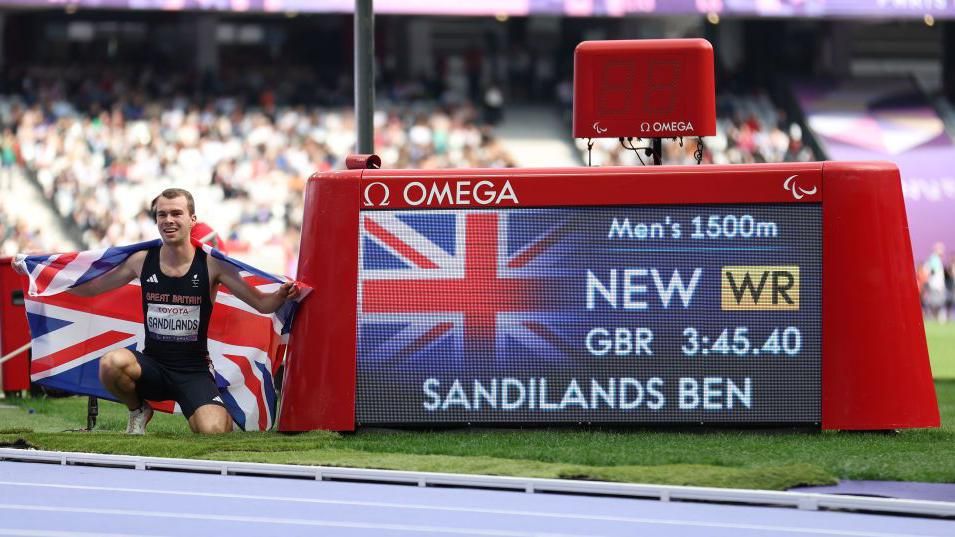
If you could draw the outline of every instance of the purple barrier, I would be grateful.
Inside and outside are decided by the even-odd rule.
[[[481,2],[437,2],[433,0],[376,0],[373,5],[377,13],[456,15],[515,15],[542,14],[576,16],[622,16],[646,13],[685,15],[715,13],[729,15],[780,17],[828,17],[921,18],[928,14],[940,19],[955,18],[955,3],[942,1],[866,0],[485,0]],[[45,6],[74,5],[86,8],[169,10],[201,10],[271,12],[295,11],[300,12],[327,12],[350,13],[354,8],[354,0],[0,0],[0,5]]]
[[[904,80],[855,80],[835,86],[805,86],[796,89],[797,97],[806,114],[810,127],[832,160],[886,160],[896,163],[900,169],[914,256],[917,262],[926,258],[935,242],[941,241],[955,248],[955,145],[945,130],[943,121],[911,81]]]

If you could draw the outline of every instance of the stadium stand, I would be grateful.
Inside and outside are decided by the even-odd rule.
[[[340,168],[356,137],[350,108],[293,104],[298,94],[294,84],[280,84],[273,90],[256,79],[241,86],[229,76],[212,85],[231,92],[186,97],[190,89],[183,76],[173,75],[158,84],[148,72],[136,78],[121,69],[97,76],[80,70],[28,69],[17,94],[4,98],[5,124],[15,127],[18,161],[39,186],[56,213],[75,229],[83,248],[135,242],[155,236],[147,205],[158,188],[175,185],[193,190],[200,216],[225,236],[230,251],[276,273],[295,274],[305,179],[316,171]],[[518,165],[573,165],[587,162],[586,140],[577,140],[578,155],[568,152],[569,138],[561,135],[560,117],[549,109],[518,104],[506,109],[497,130],[486,123],[487,112],[457,97],[452,105],[434,101],[424,87],[398,81],[383,94],[403,101],[386,101],[375,117],[375,146],[386,168],[508,167]],[[718,134],[705,140],[704,163],[773,162],[816,159],[812,151],[802,143],[802,130],[763,93],[720,95]],[[639,159],[615,140],[598,140],[591,157],[593,165],[638,165]],[[685,140],[683,144],[666,143],[665,163],[695,164],[696,140]],[[341,101],[328,91],[320,98],[325,102]],[[565,87],[558,84],[554,97],[558,102]]]
[[[305,180],[314,172],[343,167],[344,157],[353,150],[355,131],[350,108],[287,105],[260,99],[257,107],[245,109],[243,92],[236,87],[239,97],[223,94],[190,100],[171,88],[149,91],[148,84],[125,77],[59,79],[50,70],[39,70],[22,84],[28,90],[7,99],[9,123],[15,126],[18,160],[59,214],[78,230],[85,248],[135,242],[156,236],[147,203],[161,188],[175,185],[194,191],[199,215],[227,238],[230,251],[274,272],[294,274]],[[479,109],[465,102],[447,106],[432,101],[415,101],[407,104],[385,105],[376,115],[376,148],[385,166],[395,168],[503,167],[515,165],[512,157],[481,121]]]
[[[210,13],[160,16],[132,11],[80,12],[64,14],[11,13],[7,26],[9,44],[0,73],[0,93],[8,94],[0,108],[3,124],[15,130],[19,165],[42,187],[47,201],[36,207],[38,214],[50,206],[74,232],[77,247],[96,247],[154,236],[144,203],[159,188],[174,184],[195,190],[200,213],[228,242],[229,250],[274,272],[294,271],[304,181],[312,172],[340,168],[354,141],[350,55],[313,40],[316,24],[329,44],[350,43],[351,19],[335,16],[266,18]],[[622,148],[617,140],[598,140],[589,156],[585,140],[571,140],[567,123],[572,95],[572,49],[583,39],[703,36],[715,44],[718,84],[718,134],[705,139],[704,163],[724,164],[832,159],[807,125],[795,99],[790,103],[788,79],[844,79],[861,74],[915,77],[923,87],[937,87],[947,79],[938,56],[951,40],[939,26],[920,21],[814,22],[791,19],[742,21],[727,14],[724,21],[548,17],[511,18],[381,17],[375,146],[386,168],[582,165],[640,165],[637,153]],[[664,143],[665,164],[695,164],[696,139]],[[209,33],[213,55],[181,53],[201,41]],[[767,43],[787,44],[771,54]],[[942,118],[953,132],[951,114]],[[43,42],[43,47],[13,45]],[[249,252],[248,244],[266,245]]]

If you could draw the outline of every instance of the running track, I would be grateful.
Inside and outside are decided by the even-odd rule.
[[[243,537],[336,535],[351,536],[465,535],[486,536],[662,536],[693,535],[746,537],[759,535],[810,536],[955,536],[955,519],[846,512],[613,497],[423,486],[170,471],[146,471],[134,469],[0,460],[0,536],[62,537],[169,536],[208,535]]]

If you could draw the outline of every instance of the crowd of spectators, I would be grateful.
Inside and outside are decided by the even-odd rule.
[[[135,78],[122,74],[99,75],[76,73],[62,77],[49,69],[26,73],[18,91],[0,97],[0,120],[17,162],[35,177],[56,212],[77,225],[87,248],[126,244],[157,237],[147,204],[163,188],[174,186],[190,189],[196,198],[197,215],[224,236],[229,249],[269,271],[294,273],[307,177],[315,172],[344,168],[344,156],[353,151],[356,136],[352,110],[341,106],[282,102],[291,94],[270,89],[224,94],[187,95],[183,84],[146,75]],[[401,104],[383,103],[375,115],[375,149],[387,168],[513,167],[511,157],[480,121],[480,112],[467,102],[408,101]]]
[[[19,165],[36,180],[55,211],[78,228],[86,248],[136,242],[157,236],[147,205],[160,189],[175,185],[194,192],[198,216],[226,238],[225,247],[270,271],[294,273],[307,177],[316,172],[343,168],[344,157],[354,150],[356,134],[346,77],[322,87],[308,71],[291,69],[271,85],[268,68],[248,70],[245,77],[227,71],[215,79],[116,67],[105,72],[75,67],[26,69],[0,80],[0,165],[0,189],[10,166]],[[464,94],[453,95],[420,82],[395,81],[381,91],[375,122],[375,148],[386,168],[503,167],[516,164],[488,127],[488,103],[479,111]],[[666,164],[694,164],[700,155],[704,163],[726,164],[815,160],[813,152],[803,144],[801,128],[774,107],[766,95],[729,95],[720,95],[716,136],[707,137],[701,154],[696,138],[665,142],[663,160]],[[636,165],[651,158],[643,151],[626,150],[617,139],[600,139],[588,151],[587,140],[577,140],[583,162],[599,166]],[[49,248],[24,222],[0,221],[8,250],[12,236],[20,250]],[[570,84],[557,85],[554,98],[569,107]],[[648,140],[634,141],[634,146],[648,146]]]
[[[26,217],[13,217],[10,205],[16,202],[15,197],[9,195],[9,190],[0,189],[0,258],[11,257],[23,252],[41,252],[61,249],[61,245],[44,236],[40,227],[33,225]]]
[[[716,136],[708,136],[703,139],[702,164],[732,164],[769,163],[793,161],[815,161],[817,157],[809,146],[804,143],[801,126],[790,119],[784,111],[777,109],[765,94],[744,95],[722,94],[718,98],[717,131]],[[616,138],[592,140],[593,148],[588,150],[588,139],[575,140],[583,162],[596,166],[640,165],[653,159],[643,148],[650,145],[649,140],[625,141],[627,148]],[[697,138],[686,138],[681,141],[664,141],[662,163],[675,165],[696,164],[698,145]],[[637,152],[628,146],[639,147]]]
[[[24,206],[22,193],[18,191],[21,185],[22,170],[18,168],[18,145],[12,129],[7,128],[0,130],[0,258],[12,257],[21,252],[60,251],[69,249],[70,245],[54,234],[43,232],[44,223],[32,218],[29,209]]]

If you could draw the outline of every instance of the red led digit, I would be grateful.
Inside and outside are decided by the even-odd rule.
[[[659,60],[650,62],[648,66],[647,89],[645,112],[650,116],[672,113],[680,87],[682,71],[680,62],[676,61]]]
[[[632,89],[635,83],[636,75],[636,62],[625,60],[610,60],[604,64],[596,84],[599,89],[595,94],[595,107],[599,114],[603,115],[627,117],[633,115],[634,102],[632,98]]]

